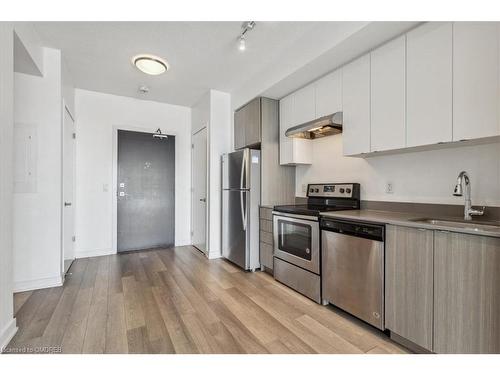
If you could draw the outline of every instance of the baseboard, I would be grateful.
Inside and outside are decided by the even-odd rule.
[[[34,290],[54,287],[58,287],[63,285],[63,278],[59,275],[52,277],[31,280],[19,281],[15,281],[13,289],[15,293]]]
[[[13,318],[0,333],[0,353],[2,353],[5,349],[16,333],[18,329],[15,318]]]
[[[111,249],[100,249],[96,250],[78,251],[75,251],[75,258],[79,259],[81,258],[85,258],[103,256],[116,254],[116,251],[115,251]]]
[[[222,258],[222,254],[220,252],[214,253],[210,253],[209,251],[208,258],[208,259],[212,260],[215,259]]]

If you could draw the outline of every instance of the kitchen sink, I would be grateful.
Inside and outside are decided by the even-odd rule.
[[[500,230],[500,222],[483,222],[471,221],[456,219],[448,219],[426,218],[419,218],[415,219],[410,219],[410,221],[424,223],[434,225],[447,227],[464,228],[479,231],[483,231]]]

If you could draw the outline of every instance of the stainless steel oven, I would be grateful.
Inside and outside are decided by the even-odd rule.
[[[284,284],[318,303],[321,303],[320,250],[320,234],[318,217],[314,216],[298,215],[279,212],[274,212],[273,221],[274,247],[274,278]]]
[[[280,259],[314,273],[320,274],[320,234],[318,218],[311,216],[275,213],[273,220],[274,248],[274,255]]]
[[[359,209],[360,195],[360,185],[356,183],[331,183],[327,184],[309,184],[307,190],[307,202],[293,205],[283,205],[275,206],[273,212],[274,260],[274,266],[273,271],[275,279],[315,301],[321,304],[321,274],[322,270],[320,260],[320,230],[319,219],[322,213],[333,211]]]

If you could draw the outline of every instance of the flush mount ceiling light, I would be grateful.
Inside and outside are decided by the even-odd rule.
[[[246,50],[246,36],[247,32],[252,30],[255,26],[255,22],[253,21],[247,21],[242,24],[241,29],[240,35],[238,37],[238,48],[241,52]]]
[[[167,61],[157,56],[146,54],[141,54],[133,57],[132,62],[135,67],[144,73],[151,75],[159,75],[169,70],[169,65]]]

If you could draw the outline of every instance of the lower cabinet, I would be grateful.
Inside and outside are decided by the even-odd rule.
[[[477,353],[500,353],[500,238],[433,230],[422,230],[400,226],[386,225],[386,252],[385,307],[386,329],[430,351],[446,354]]]
[[[456,233],[435,231],[434,288],[434,351],[438,353],[500,353],[500,238],[488,237]]]
[[[270,270],[274,269],[273,268],[273,232],[272,209],[267,207],[260,207],[260,242],[259,246],[260,252],[260,264]]]
[[[386,229],[385,308],[385,324],[386,328],[428,350],[432,351],[433,331],[433,231],[391,225],[387,225]]]

